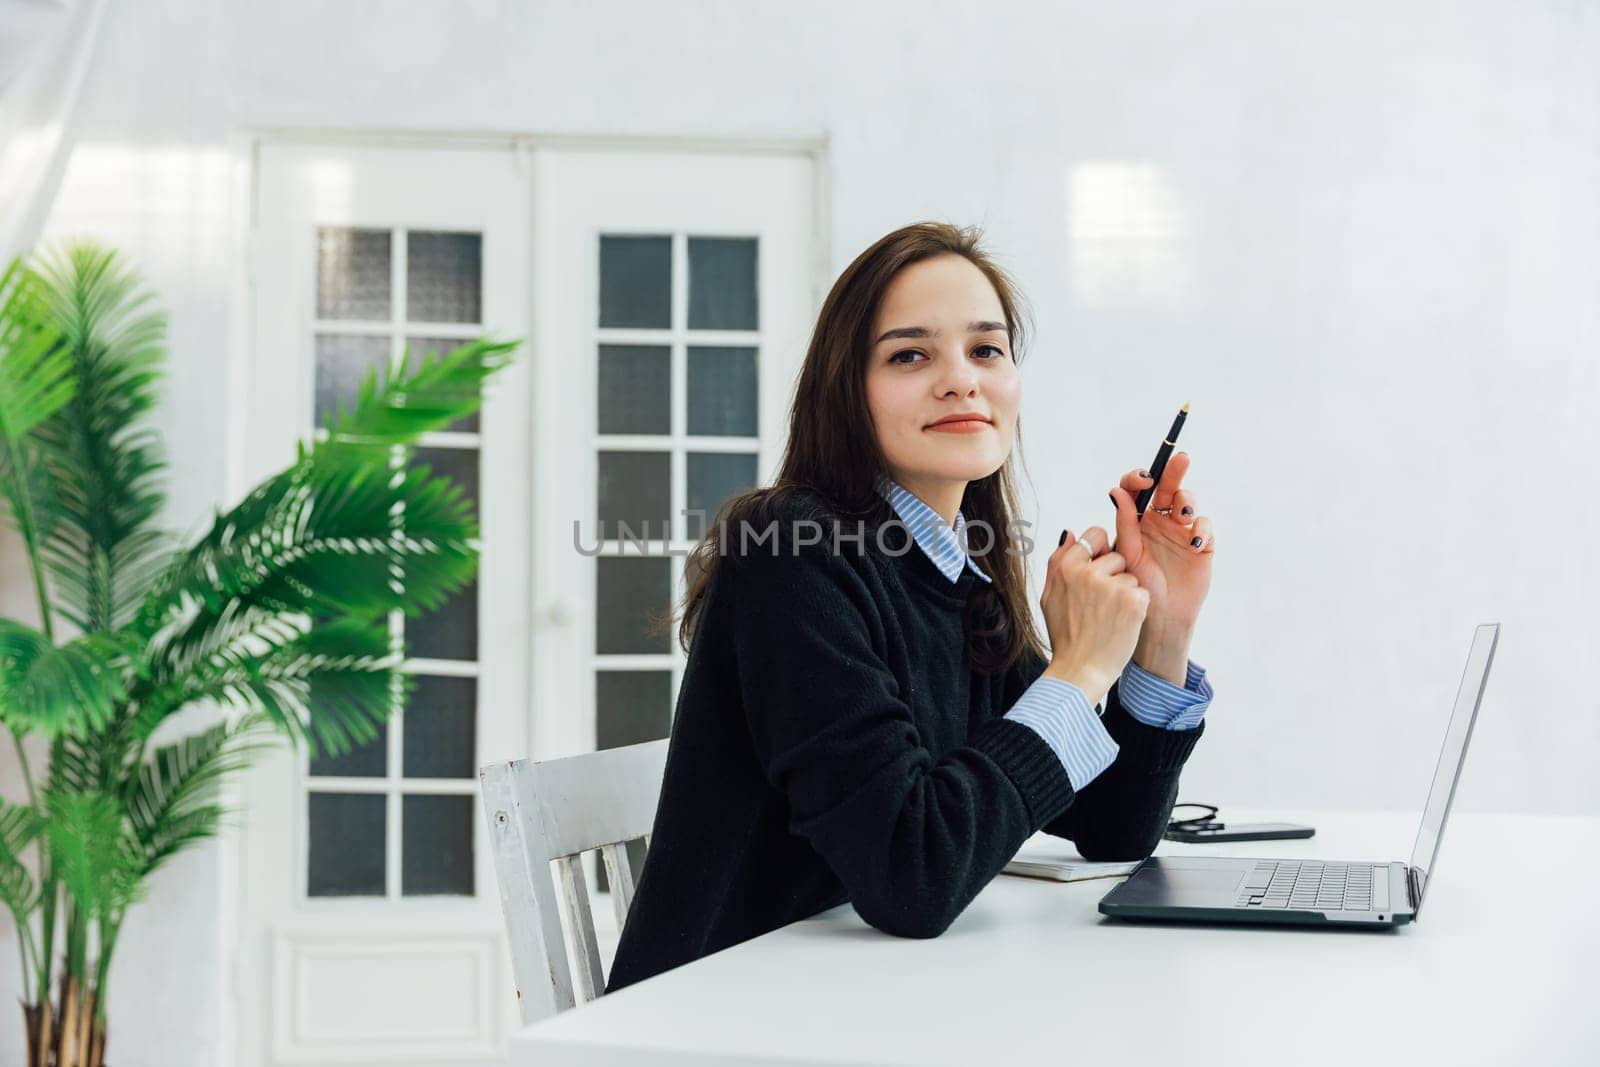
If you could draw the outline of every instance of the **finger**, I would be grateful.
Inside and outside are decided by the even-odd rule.
[[[1191,536],[1189,550],[1197,554],[1209,553],[1214,550],[1214,538],[1211,521],[1208,517],[1200,516],[1195,520],[1190,532]],[[1194,543],[1198,540],[1199,544]]]
[[[1110,496],[1116,508],[1117,550],[1129,558],[1136,559],[1141,558],[1142,546],[1139,524],[1139,519],[1133,494],[1129,493],[1125,488],[1119,487],[1110,491]]]
[[[1103,554],[1094,561],[1092,565],[1097,572],[1106,575],[1113,575],[1124,572],[1126,568],[1126,559],[1119,550],[1113,550]]]
[[[1172,504],[1173,509],[1169,517],[1184,526],[1189,526],[1194,522],[1197,511],[1195,496],[1187,490],[1180,490],[1174,494]]]
[[[1171,506],[1174,494],[1181,486],[1182,480],[1189,468],[1190,462],[1188,454],[1180,451],[1172,454],[1163,470],[1161,480],[1157,485],[1151,502],[1153,506],[1164,507]]]
[[[1061,537],[1058,543],[1058,547],[1053,551],[1052,556],[1067,554],[1066,550],[1070,548],[1081,539],[1080,535],[1074,533],[1071,529],[1062,531]],[[1087,529],[1084,533],[1088,533]]]
[[[1047,560],[1045,571],[1045,579],[1041,594],[1041,605],[1049,599],[1052,580],[1060,554],[1076,540],[1070,530],[1063,530],[1058,541],[1058,546]]]
[[[1058,569],[1085,566],[1090,560],[1085,547],[1093,551],[1093,543],[1077,536],[1069,529],[1062,533],[1057,546],[1047,561],[1045,586],[1041,593],[1041,601],[1047,598],[1054,574]],[[1089,530],[1084,530],[1084,538],[1092,536]]]
[[[1141,469],[1131,471],[1123,476],[1120,483],[1121,487],[1127,490],[1131,496],[1137,497],[1138,493],[1153,485],[1154,481],[1148,470]]]
[[[1109,534],[1101,527],[1095,525],[1085,529],[1077,540],[1082,541],[1092,554],[1086,553],[1081,549],[1075,549],[1072,554],[1074,558],[1082,556],[1086,562],[1103,552],[1109,545]],[[1074,544],[1074,539],[1069,538],[1068,545]]]

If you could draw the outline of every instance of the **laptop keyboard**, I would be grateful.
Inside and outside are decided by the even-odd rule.
[[[1355,911],[1388,910],[1387,868],[1368,864],[1327,863],[1320,861],[1259,861],[1240,887],[1235,903],[1239,907],[1309,910],[1334,910]]]

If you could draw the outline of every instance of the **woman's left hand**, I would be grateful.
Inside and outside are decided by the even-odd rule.
[[[1110,494],[1116,506],[1117,539],[1113,548],[1125,558],[1127,570],[1150,595],[1144,628],[1192,629],[1210,585],[1214,544],[1210,519],[1200,515],[1193,494],[1180,487],[1190,462],[1186,451],[1172,454],[1142,518],[1136,514],[1135,496],[1153,483],[1152,478],[1138,470],[1130,471]],[[1170,513],[1162,514],[1157,510],[1171,507]]]

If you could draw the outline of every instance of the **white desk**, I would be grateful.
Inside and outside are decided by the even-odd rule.
[[[998,876],[940,938],[903,940],[871,929],[846,905],[650,979],[517,1032],[510,1040],[510,1064],[536,1067],[637,1065],[874,1064],[1248,1064],[1600,1064],[1600,1013],[1585,992],[1600,961],[1600,818],[1454,814],[1417,923],[1389,931],[1125,923],[1099,915],[1095,905],[1115,881],[1057,882]],[[1333,860],[1404,860],[1410,853],[1417,817],[1392,813],[1230,812],[1226,821],[1296,820],[1318,827],[1310,840],[1208,845],[1161,844],[1157,854],[1312,856]],[[1542,892],[1521,876],[1557,856]],[[1190,1022],[1172,1018],[1187,1003],[1202,1009]]]

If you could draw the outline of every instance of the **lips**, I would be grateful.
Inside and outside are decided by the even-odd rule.
[[[929,425],[928,429],[949,428],[976,428],[989,425],[989,419],[976,415],[957,415],[955,416],[948,416]]]

